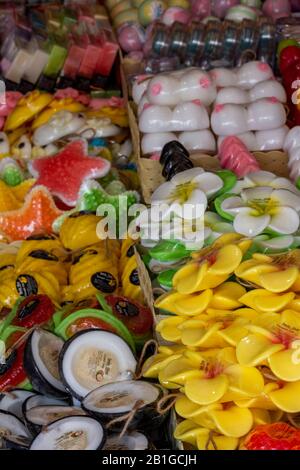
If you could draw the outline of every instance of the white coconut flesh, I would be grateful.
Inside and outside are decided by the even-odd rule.
[[[130,412],[139,401],[141,407],[154,403],[159,398],[159,389],[151,384],[144,381],[123,381],[125,382],[112,383],[99,387],[90,393],[83,401],[83,406],[88,410],[102,413],[115,414]]]
[[[148,447],[148,439],[142,433],[136,432],[126,434],[120,438],[120,434],[111,435],[107,440],[103,450],[146,450]]]
[[[68,406],[37,406],[39,407],[32,408],[26,412],[26,416],[27,420],[34,424],[44,426],[55,421],[68,416],[80,416],[80,415],[84,416],[87,414],[80,408]]]
[[[49,425],[47,428],[37,435],[31,445],[30,450],[97,450],[103,441],[103,429],[100,423],[94,419],[89,417],[75,416],[64,418]]]
[[[71,340],[67,348],[65,349],[62,361],[62,374],[69,387],[77,396],[84,397],[92,390],[107,383],[125,380],[133,377],[136,367],[136,360],[130,348],[125,341],[116,335],[105,331],[96,330],[94,331],[88,331]]]
[[[66,391],[60,379],[58,364],[58,357],[61,349],[64,343],[62,339],[47,331],[39,329],[40,330],[35,330],[31,338],[31,350],[35,364],[41,374],[50,385],[61,391]]]
[[[65,401],[57,399],[43,395],[34,395],[26,400],[25,407],[25,411],[27,411],[31,409],[36,407],[53,405],[60,406],[66,406],[67,403]]]
[[[35,395],[35,393],[29,391],[16,389],[5,393],[2,398],[0,402],[0,410],[8,411],[16,416],[21,419],[23,419],[22,406],[25,401],[30,397]]]
[[[29,432],[22,422],[15,416],[11,414],[3,413],[5,412],[0,412],[0,437],[20,436],[30,438],[31,436]]]

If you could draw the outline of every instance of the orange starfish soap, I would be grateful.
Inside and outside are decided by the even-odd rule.
[[[0,231],[11,240],[23,240],[30,236],[38,234],[48,233],[52,233],[52,224],[55,219],[63,213],[56,207],[52,197],[47,189],[42,186],[35,186],[26,197],[24,205],[19,209],[0,213]]]

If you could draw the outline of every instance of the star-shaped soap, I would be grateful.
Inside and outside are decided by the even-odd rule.
[[[33,235],[51,233],[53,221],[63,213],[56,207],[52,197],[48,190],[42,186],[35,186],[28,194],[22,207],[16,210],[0,213],[0,232],[11,240],[23,240]]]
[[[85,140],[79,139],[70,143],[56,155],[37,159],[30,162],[29,169],[33,176],[37,178],[36,184],[46,186],[52,194],[60,199],[69,206],[75,206],[78,198],[80,188],[83,182],[90,178],[99,178],[104,176],[110,171],[110,163],[100,157],[91,157],[87,155],[87,144]]]

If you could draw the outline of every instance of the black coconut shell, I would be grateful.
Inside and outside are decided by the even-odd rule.
[[[31,342],[34,331],[29,337],[26,344],[24,352],[24,367],[27,374],[34,389],[42,394],[47,395],[58,398],[66,399],[68,397],[68,393],[57,389],[51,384],[43,376],[37,366],[33,355]]]
[[[107,437],[107,433],[105,427],[102,425],[103,432],[103,436],[102,440],[97,449],[93,449],[96,450],[101,450],[105,444]],[[49,426],[60,421],[67,419],[68,418],[61,418],[57,420],[52,422]],[[32,440],[31,445],[33,444],[35,440],[38,436],[40,433]],[[83,416],[81,415],[77,416],[78,417],[80,418]],[[73,416],[70,418],[75,418],[76,416]],[[101,422],[100,424],[102,424]],[[41,432],[43,432],[42,430]]]
[[[134,415],[128,426],[128,430],[132,430],[141,431],[141,432],[158,428],[163,423],[165,419],[165,415],[160,415],[157,411],[156,407],[156,403],[161,399],[164,394],[164,389],[156,384],[154,385],[160,389],[159,395],[156,401],[143,407],[137,410]],[[97,412],[97,411],[88,409],[84,404],[84,399],[81,405],[84,410],[92,416],[102,423],[106,425],[111,421],[118,418],[124,417],[128,414],[128,412],[120,413],[109,413]],[[109,430],[115,432],[120,432],[124,427],[126,420],[125,417],[124,420],[116,423],[109,427]]]

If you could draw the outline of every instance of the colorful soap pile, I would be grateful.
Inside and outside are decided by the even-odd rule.
[[[0,5],[0,62],[1,72],[0,115],[0,446],[7,449],[38,450],[134,450],[182,448],[201,450],[300,450],[300,101],[300,26],[297,0],[115,0],[78,2],[6,2]],[[150,205],[142,205],[141,195],[149,183]]]
[[[8,89],[23,91],[31,90],[36,86],[51,92],[56,86],[63,88],[76,84],[76,88],[88,90],[92,86],[104,86],[111,73],[118,50],[105,8],[100,5],[86,5],[85,3],[64,8],[59,5],[47,5],[31,10],[28,15],[22,11],[18,14],[13,11],[9,21],[1,29],[1,65],[2,75]]]
[[[192,260],[179,270],[173,278],[173,291],[157,299],[156,308],[173,315],[161,320],[156,329],[164,340],[171,341],[175,346],[161,346],[158,355],[148,359],[144,366],[144,377],[158,378],[163,387],[181,392],[176,397],[175,410],[184,419],[175,430],[176,437],[202,450],[207,448],[234,449],[243,444],[243,439],[255,426],[279,421],[300,411],[298,396],[300,384],[299,335],[299,250],[294,250],[285,255],[265,255],[256,253],[245,260],[245,255],[251,246],[251,241],[234,234],[227,234],[220,238],[209,248],[193,253]]]
[[[142,77],[134,82],[132,91],[134,100],[138,107],[138,124],[142,135],[141,148],[144,155],[160,152],[165,144],[172,140],[177,140],[189,150],[213,154],[219,149],[225,137],[234,135],[240,138],[251,151],[266,151],[282,149],[287,132],[285,103],[287,99],[283,86],[275,79],[272,69],[264,62],[252,61],[235,70],[217,68],[208,73],[196,68],[190,68],[166,74],[159,74],[155,76]]]

